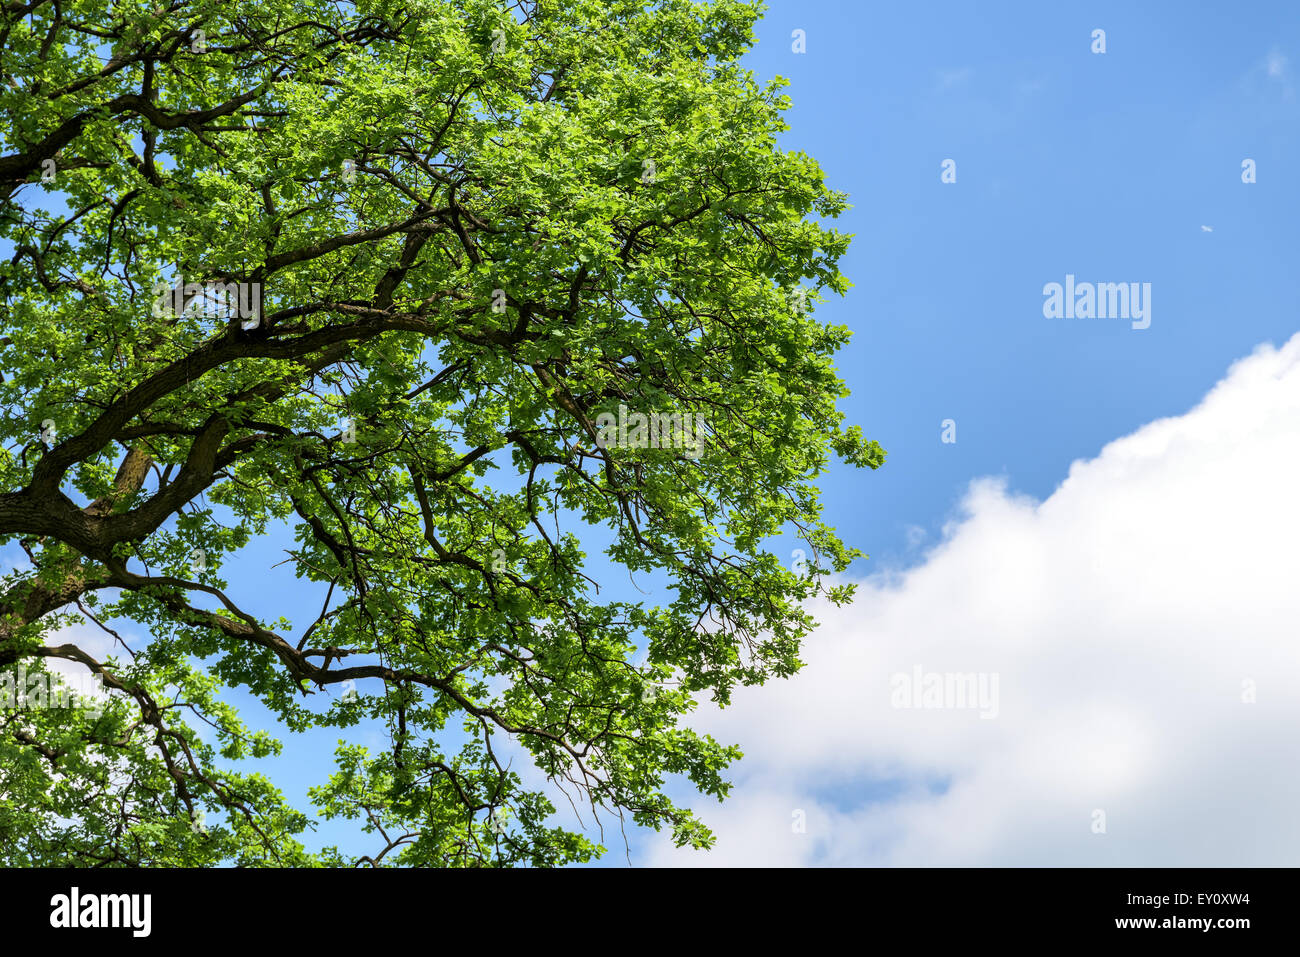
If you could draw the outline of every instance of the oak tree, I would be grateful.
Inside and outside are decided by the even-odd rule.
[[[816,483],[832,456],[875,469],[885,455],[836,409],[846,391],[831,362],[849,332],[812,318],[816,303],[849,287],[837,267],[849,240],[827,224],[847,207],[810,156],[783,148],[783,81],[760,82],[742,63],[760,10],[741,0],[355,0],[5,0],[0,7],[0,540],[10,557],[0,583],[0,667],[12,692],[0,713],[0,860],[9,865],[554,865],[601,852],[555,795],[706,848],[712,835],[664,792],[672,775],[719,799],[738,749],[689,730],[695,703],[797,671],[811,596],[852,597],[833,577],[856,556],[822,520]],[[295,807],[251,761],[279,754],[281,742],[245,725],[228,699],[238,689],[272,712],[282,736],[338,727],[337,766],[321,770],[308,807]],[[314,616],[290,622],[269,593],[236,594],[228,579],[264,540],[276,539]],[[21,687],[61,660],[100,677],[106,696],[93,707],[32,707]],[[318,814],[355,821],[374,841],[364,856],[311,845]],[[656,584],[662,602],[600,588],[613,567]],[[802,537],[809,559],[796,570],[772,545],[783,533]],[[358,743],[365,727],[382,729],[384,748]]]

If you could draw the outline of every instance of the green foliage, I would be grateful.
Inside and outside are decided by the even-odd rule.
[[[539,0],[502,7],[484,0],[184,2],[41,0],[0,10],[3,224],[12,259],[0,265],[0,541],[22,544],[32,565],[5,575],[0,603],[0,668],[70,657],[102,675],[111,699],[97,719],[82,709],[0,711],[0,844],[6,864],[554,865],[589,859],[604,849],[554,824],[564,816],[502,756],[521,747],[540,773],[596,808],[672,834],[679,845],[710,846],[711,833],[663,793],[669,775],[722,799],[737,750],[689,730],[682,720],[703,696],[726,704],[734,688],[792,674],[811,622],[801,603],[818,592],[848,602],[852,589],[823,584],[856,557],[823,522],[815,484],[832,452],[855,466],[879,467],[885,452],[843,422],[835,404],[846,392],[831,363],[849,331],[815,322],[810,307],[850,285],[836,268],[850,238],[825,225],[847,207],[811,157],[778,148],[787,98],[740,66],[759,9],[740,0]],[[278,743],[245,727],[219,693],[235,686],[256,695],[290,731],[379,721],[392,743],[378,751],[340,740],[335,773],[310,792],[319,814],[359,821],[377,848],[359,861],[300,843],[310,823],[263,776],[230,770],[237,761],[278,753]],[[282,522],[293,531],[292,567],[324,611],[299,631],[241,610],[220,570]],[[602,447],[593,423],[621,405],[638,412],[691,413],[708,423],[698,459],[675,447]],[[255,326],[220,308],[155,316],[155,285],[185,282],[260,284],[265,300]],[[591,576],[608,560],[667,583],[668,605],[602,599]],[[97,659],[59,629],[119,619],[149,640],[124,656]],[[805,575],[786,568],[767,543],[793,528],[814,556]],[[592,525],[612,539],[603,560],[580,545]]]

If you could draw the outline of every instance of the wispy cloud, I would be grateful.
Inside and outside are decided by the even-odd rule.
[[[939,92],[968,85],[974,72],[970,67],[958,68],[938,71],[936,75],[936,85]]]

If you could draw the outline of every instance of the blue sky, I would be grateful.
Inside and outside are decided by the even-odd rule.
[[[1294,287],[1299,199],[1300,100],[1296,95],[1300,24],[1293,5],[1266,3],[1244,12],[1212,4],[933,4],[925,5],[775,1],[764,19],[750,64],[759,75],[786,75],[793,104],[787,143],[812,154],[855,205],[839,227],[857,235],[842,268],[856,286],[845,299],[825,304],[817,314],[855,330],[839,364],[853,392],[845,411],[890,452],[887,466],[867,477],[842,470],[825,483],[828,511],[843,534],[880,560],[907,549],[906,525],[937,530],[971,477],[1006,474],[1013,488],[1044,497],[1064,476],[1070,463],[1145,422],[1188,409],[1233,361],[1263,341],[1282,342],[1296,330]],[[1046,320],[1041,287],[1069,273],[1081,280],[1152,282],[1152,324],[1143,331],[1113,320]],[[940,443],[940,422],[957,421],[957,443]],[[1257,183],[1241,183],[1242,159],[1256,159]],[[957,183],[940,183],[941,162],[956,160]],[[1106,30],[1106,54],[1091,54],[1091,32]],[[792,54],[790,34],[804,29],[808,52]]]
[[[1300,20],[1293,5],[958,3],[913,4],[772,0],[747,63],[760,78],[787,76],[793,104],[783,145],[811,153],[854,206],[836,225],[856,237],[841,267],[855,287],[818,308],[817,317],[855,330],[838,366],[853,393],[842,408],[890,453],[876,473],[837,468],[823,481],[827,518],[845,540],[873,556],[854,565],[852,577],[920,569],[948,523],[964,521],[972,480],[1001,477],[1007,494],[1048,499],[1078,461],[1095,458],[1109,442],[1195,406],[1236,361],[1267,341],[1282,346],[1298,329],[1294,281],[1300,208]],[[808,794],[835,812],[889,803],[916,787],[926,801],[941,800],[960,769],[936,759],[924,767],[788,768],[790,780],[805,774]],[[250,611],[303,624],[315,617],[320,597],[300,591],[287,566],[270,572],[286,541],[255,542],[225,574]],[[1069,274],[1082,281],[1151,283],[1151,327],[1137,331],[1120,319],[1045,319],[1043,287]],[[263,766],[296,802],[331,768],[335,731],[284,737],[286,756]],[[632,863],[667,862],[657,838],[632,832]],[[348,826],[323,823],[314,841],[368,850]],[[253,727],[273,727],[268,714],[244,694],[231,695]],[[616,827],[607,833],[608,866],[626,864]],[[856,847],[873,848],[891,843],[883,823]],[[944,419],[956,421],[956,443],[940,442]],[[1091,53],[1093,30],[1105,30],[1106,53]],[[1257,183],[1242,183],[1241,163],[1256,162]],[[941,164],[956,163],[956,183],[941,183]],[[763,766],[768,779],[784,775],[778,756]],[[806,53],[791,50],[794,30],[805,31]],[[782,694],[799,703],[801,675]],[[736,796],[745,798],[751,779],[742,769]]]

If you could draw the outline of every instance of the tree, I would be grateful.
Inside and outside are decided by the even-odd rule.
[[[759,10],[738,0],[522,0],[507,7],[484,0],[266,0],[232,5],[208,0],[11,0],[2,7],[3,219],[0,537],[28,557],[0,581],[0,667],[32,677],[65,658],[100,676],[109,700],[96,709],[11,707],[0,713],[0,844],[6,864],[561,864],[604,850],[559,826],[553,802],[502,756],[519,748],[542,775],[596,808],[706,848],[710,832],[663,793],[666,775],[685,775],[702,794],[725,796],[724,770],[740,753],[684,726],[694,702],[795,672],[813,594],[847,602],[852,590],[829,579],[856,556],[821,519],[816,485],[831,454],[875,469],[885,454],[836,410],[845,389],[830,361],[849,333],[811,319],[812,304],[849,286],[836,267],[849,239],[821,223],[847,207],[809,156],[777,147],[788,98],[741,67]],[[276,739],[247,729],[221,693],[233,687],[255,694],[288,730],[378,723],[392,743],[376,753],[347,742],[311,797],[323,814],[353,819],[375,836],[375,850],[360,861],[303,844],[310,818],[240,760],[279,752]],[[290,565],[322,611],[313,622],[253,614],[222,575],[258,537],[290,535]],[[594,576],[606,561],[664,583],[671,603],[602,599]],[[148,639],[97,657],[71,637],[98,627],[116,639],[125,622]],[[813,558],[796,572],[768,549],[783,530],[803,538]],[[581,542],[594,526],[609,535],[605,559],[589,557]]]

